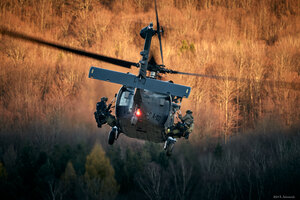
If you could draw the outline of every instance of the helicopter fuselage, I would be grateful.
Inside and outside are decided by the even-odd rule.
[[[165,141],[165,129],[173,124],[172,101],[171,96],[169,95],[157,93],[147,90],[140,90],[124,86],[119,90],[116,101],[115,112],[118,124],[121,131],[122,132],[129,137],[134,138],[155,142],[159,143]],[[133,124],[133,118],[136,118],[136,120]]]

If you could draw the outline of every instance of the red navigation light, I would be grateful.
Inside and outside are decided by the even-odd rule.
[[[136,114],[137,117],[140,117],[141,115],[142,114],[140,109],[137,109]]]

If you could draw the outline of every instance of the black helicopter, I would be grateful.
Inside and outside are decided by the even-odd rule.
[[[108,143],[112,145],[121,132],[130,137],[160,143],[165,142],[164,148],[167,152],[167,155],[170,155],[176,141],[175,136],[179,137],[184,136],[185,132],[191,133],[193,127],[193,123],[188,127],[184,127],[184,123],[180,123],[174,124],[174,118],[180,110],[181,104],[183,98],[188,98],[191,91],[190,87],[173,83],[172,81],[164,81],[157,79],[163,74],[179,74],[196,76],[222,80],[240,81],[249,82],[252,80],[230,77],[226,77],[210,75],[181,72],[165,68],[163,61],[163,55],[161,37],[163,33],[163,29],[159,23],[156,2],[155,0],[155,8],[157,29],[153,29],[153,23],[151,23],[140,31],[140,36],[145,40],[144,47],[140,54],[142,57],[138,63],[126,61],[89,52],[53,43],[37,38],[20,33],[14,32],[4,28],[0,28],[0,32],[5,35],[15,38],[24,40],[73,53],[79,55],[105,62],[129,69],[133,66],[139,68],[139,74],[135,75],[128,73],[124,73],[95,67],[91,67],[89,71],[89,78],[120,84],[123,85],[115,97],[115,116],[110,114],[111,103],[106,110],[106,114],[101,116],[99,128],[106,123],[112,127],[108,139]],[[158,65],[152,56],[149,60],[150,49],[152,37],[157,35],[159,40],[162,64]],[[295,88],[295,86],[285,82],[276,82],[278,83],[264,81],[270,85],[293,89],[299,89],[299,85]]]

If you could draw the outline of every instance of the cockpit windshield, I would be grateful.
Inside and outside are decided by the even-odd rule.
[[[120,99],[119,106],[128,106],[129,108],[130,109],[131,109],[133,104],[133,100],[134,92],[132,91],[126,90],[122,92]]]

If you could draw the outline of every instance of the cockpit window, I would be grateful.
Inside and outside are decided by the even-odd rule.
[[[127,106],[132,107],[133,101],[133,92],[129,91],[123,91],[121,95],[119,106]]]

